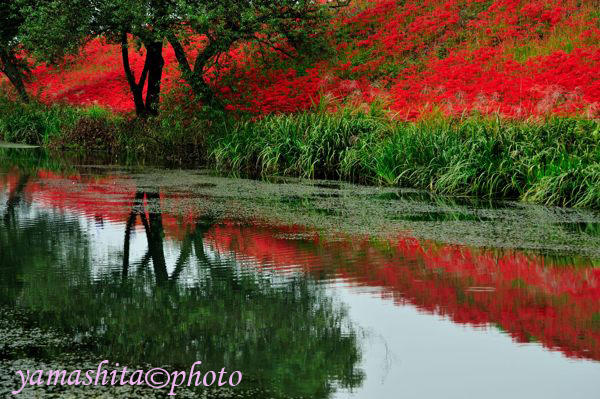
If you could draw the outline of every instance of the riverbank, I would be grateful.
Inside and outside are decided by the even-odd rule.
[[[99,107],[85,108],[58,105],[47,106],[36,103],[24,105],[0,99],[0,140],[82,152],[99,151],[114,155],[132,154],[188,164],[204,164],[222,171],[254,176],[276,175],[334,179],[368,184],[426,189],[438,194],[499,199],[515,199],[539,204],[600,209],[600,123],[591,120],[568,118],[523,121],[476,117],[458,119],[432,118],[418,122],[394,122],[376,108],[364,112],[348,109],[333,114],[319,111],[282,115],[271,115],[259,120],[236,120],[229,118],[185,117],[174,112],[164,112],[155,120],[132,120]]]

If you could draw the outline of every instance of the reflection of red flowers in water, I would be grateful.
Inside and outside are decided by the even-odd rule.
[[[23,195],[29,202],[34,201],[40,205],[70,211],[95,220],[96,222],[103,221],[117,223],[122,223],[127,220],[132,209],[137,188],[133,182],[122,176],[117,183],[118,177],[114,176],[97,177],[75,173],[71,175],[64,175],[40,169],[31,180],[27,182]],[[174,240],[182,240],[189,229],[190,222],[194,219],[189,213],[182,216],[162,213],[162,222],[166,238]],[[4,176],[0,176],[0,189],[5,188],[9,194],[14,191],[21,176],[16,169]],[[167,198],[177,198],[177,195],[160,193],[161,203]],[[141,227],[141,220],[137,217],[136,224]],[[144,205],[148,205],[146,199]]]
[[[518,342],[538,341],[546,347],[562,351],[566,356],[600,360],[600,270],[584,259],[559,264],[537,255],[528,255],[519,251],[504,251],[480,250],[454,245],[441,245],[405,237],[376,242],[365,238],[330,240],[320,238],[316,233],[297,227],[247,227],[223,222],[205,233],[204,242],[219,251],[234,255],[253,267],[285,273],[301,272],[321,280],[341,279],[354,287],[375,288],[382,296],[399,304],[409,303],[422,311],[446,316],[454,322],[482,327],[494,325],[502,328]],[[127,220],[136,191],[132,181],[119,181],[109,177],[96,178],[76,175],[65,177],[42,171],[25,188],[24,195],[44,206],[73,211],[94,219],[107,220],[122,224]],[[166,238],[181,240],[193,229],[195,215],[175,216],[163,210],[162,217]],[[0,177],[0,189],[10,192],[18,185],[19,175],[12,172]],[[178,196],[160,194],[162,203],[167,197],[176,202]],[[70,183],[76,187],[64,187]]]
[[[398,303],[409,303],[424,311],[449,317],[453,322],[482,326],[493,324],[502,328],[518,342],[538,341],[548,348],[560,350],[568,356],[600,360],[600,327],[597,319],[600,314],[600,270],[587,265],[565,265],[547,264],[542,256],[530,256],[517,251],[494,252],[451,245],[438,245],[403,237],[387,242],[375,243],[366,239],[359,241],[323,241],[318,238],[296,241],[280,235],[300,232],[292,228],[262,229],[229,225],[216,227],[207,233],[206,240],[222,251],[229,251],[246,259],[250,257],[265,267],[282,271],[300,270],[319,278],[339,278],[356,286],[381,288],[381,295]]]

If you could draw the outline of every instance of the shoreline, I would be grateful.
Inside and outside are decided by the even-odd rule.
[[[384,111],[373,109],[367,112],[346,109],[334,114],[316,111],[291,114],[269,115],[260,120],[226,119],[176,119],[165,110],[159,118],[149,120],[129,119],[98,107],[80,108],[62,105],[47,106],[36,103],[24,106],[6,101],[0,101],[0,140],[9,142],[83,154],[100,152],[112,158],[147,158],[155,161],[180,165],[203,165],[227,174],[247,176],[277,176],[328,179],[379,186],[424,189],[440,195],[502,200],[509,199],[537,204],[581,208],[600,209],[600,121],[553,116],[545,121],[513,120],[475,116],[459,119],[439,118],[417,122],[398,122],[389,120]]]

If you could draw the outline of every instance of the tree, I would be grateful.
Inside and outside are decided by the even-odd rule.
[[[341,7],[348,4],[348,0],[335,0],[326,2],[311,0],[227,0],[216,2],[209,0],[179,0],[172,11],[173,15],[182,16],[177,24],[172,24],[165,35],[173,48],[184,78],[198,98],[210,105],[219,104],[206,77],[206,72],[213,67],[219,67],[219,60],[236,45],[246,42],[254,42],[259,44],[261,48],[279,51],[291,56],[292,52],[286,50],[285,44],[296,49],[308,41],[316,41],[319,37],[318,32],[324,29],[324,22],[329,17],[328,9],[332,7]],[[186,46],[191,35],[204,38],[205,44],[192,63],[189,50],[198,50]]]
[[[137,115],[143,117],[158,114],[164,60],[163,55],[165,40],[172,45],[184,79],[190,86],[197,98],[209,105],[220,105],[206,76],[211,67],[218,66],[221,58],[237,45],[246,42],[257,42],[264,48],[274,49],[292,55],[282,44],[297,48],[306,42],[317,41],[318,31],[323,29],[329,8],[346,5],[349,0],[333,0],[325,2],[317,0],[226,0],[222,1],[202,0],[46,0],[41,6],[29,8],[26,33],[28,46],[39,58],[54,62],[68,52],[80,48],[85,41],[101,36],[120,44],[124,70],[134,101]],[[129,52],[132,41],[146,50],[144,67],[137,78],[130,65]],[[201,49],[191,45],[191,38],[202,38],[205,44]],[[191,52],[198,53],[192,63]]]
[[[20,44],[19,37],[20,29],[25,20],[24,14],[21,11],[22,1],[6,0],[0,0],[0,71],[5,74],[17,91],[20,98],[25,102],[29,100],[24,83],[25,73],[27,66],[26,62],[18,56],[20,49]]]
[[[132,94],[137,116],[144,117],[157,114],[160,97],[161,82],[164,63],[163,54],[163,26],[168,19],[167,2],[156,0],[124,0],[120,1],[110,0],[48,0],[41,6],[29,9],[26,31],[26,41],[28,48],[39,59],[55,64],[67,54],[77,53],[87,41],[100,37],[121,45],[121,49],[124,72]],[[138,46],[146,51],[144,67],[137,78],[130,64],[129,53],[132,42],[137,42]],[[144,88],[146,88],[146,97],[144,100]]]
[[[96,21],[96,26],[91,30],[98,35],[102,35],[120,43],[124,70],[133,97],[137,115],[141,117],[154,116],[158,114],[160,98],[162,76],[164,64],[163,52],[164,42],[164,28],[172,18],[168,12],[168,1],[152,0],[132,0],[116,2],[112,0],[92,1],[99,12]],[[138,80],[131,67],[129,58],[130,36],[146,50],[144,65]],[[143,92],[146,85],[146,96],[145,101]]]

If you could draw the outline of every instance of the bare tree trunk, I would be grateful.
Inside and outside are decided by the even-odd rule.
[[[28,103],[29,101],[29,97],[26,90],[23,79],[23,74],[19,69],[17,59],[10,53],[4,49],[0,49],[0,59],[2,66],[1,71],[6,75],[17,91],[19,96],[23,102]]]
[[[135,75],[131,68],[129,58],[129,48],[127,35],[124,31],[121,38],[121,43],[122,57],[125,74],[133,97],[137,116],[142,118],[158,115],[160,99],[161,82],[164,64],[164,59],[162,54],[163,46],[163,42],[145,42],[144,45],[147,49],[144,67],[138,82],[136,80]],[[143,95],[143,90],[147,80],[147,85],[148,83],[145,102]]]
[[[147,51],[146,57],[149,71],[148,76],[148,82],[145,109],[146,113],[153,116],[158,115],[158,111],[160,100],[161,81],[164,64],[164,59],[162,55],[163,46],[163,42],[154,42],[145,44]]]
[[[217,50],[210,43],[197,57],[194,63],[194,69],[190,66],[183,47],[175,35],[171,33],[167,38],[174,50],[175,56],[182,72],[182,76],[190,86],[195,96],[205,104],[217,108],[222,108],[223,104],[219,100],[210,86],[204,79],[204,70],[210,59],[217,55]]]
[[[122,59],[125,73],[134,101],[137,117],[145,117],[145,107],[143,99],[143,89],[148,72],[148,58],[147,58],[138,83],[136,81],[134,73],[131,69],[129,58],[129,46],[127,34],[126,32],[122,32],[121,37],[121,45]]]

